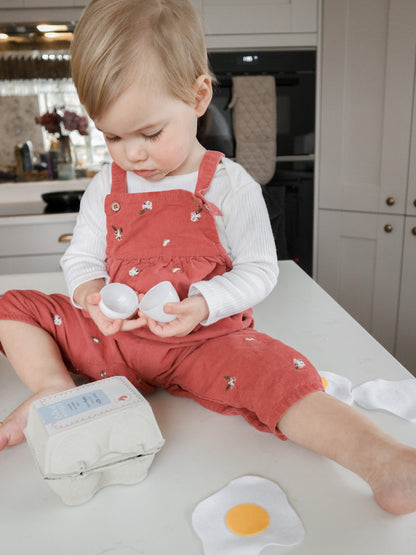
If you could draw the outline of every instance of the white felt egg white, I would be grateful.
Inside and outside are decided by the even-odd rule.
[[[353,393],[353,397],[355,402],[364,408],[369,409],[378,409],[385,410],[410,421],[416,421],[416,379],[412,378],[397,381],[378,379],[366,382],[354,388]]]
[[[351,381],[344,377],[330,372],[319,372],[326,392],[327,393],[348,404],[353,404],[352,385]]]
[[[126,319],[133,315],[137,310],[139,306],[137,294],[134,290],[125,284],[119,283],[110,283],[103,287],[100,292],[101,299],[99,303],[100,310],[108,317],[112,319]]]
[[[285,494],[277,484],[269,480],[255,476],[245,476],[234,480],[213,495],[199,503],[193,512],[192,521],[194,529],[200,538],[203,544],[205,555],[257,555],[267,546],[273,545],[290,546],[297,544],[303,540],[305,531],[301,521],[289,503]]]

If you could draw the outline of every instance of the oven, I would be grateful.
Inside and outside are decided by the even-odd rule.
[[[316,70],[316,52],[312,50],[249,50],[241,51],[209,52],[210,67],[217,79],[212,102],[205,116],[199,120],[197,137],[206,148],[220,151],[233,160],[236,156],[236,139],[233,127],[233,111],[229,107],[233,94],[233,77],[243,75],[270,75],[274,77],[276,106],[276,157],[273,177],[261,186],[268,209],[279,259],[293,259],[311,276],[312,274],[313,224],[313,196],[314,174]]]

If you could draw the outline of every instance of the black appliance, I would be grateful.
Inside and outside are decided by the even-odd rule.
[[[276,84],[277,134],[276,139],[276,170],[272,179],[262,187],[273,229],[279,259],[291,259],[296,261],[308,274],[312,275],[314,159],[316,74],[316,52],[312,50],[252,50],[246,51],[209,52],[210,66],[218,81],[214,88],[213,100],[205,116],[200,119],[198,127],[198,138],[206,148],[221,151],[231,158],[235,158],[235,143],[232,119],[232,112],[228,107],[232,97],[232,77],[239,75],[274,75]]]

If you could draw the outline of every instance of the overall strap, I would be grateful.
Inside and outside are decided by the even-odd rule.
[[[197,182],[195,190],[195,196],[215,215],[222,215],[221,211],[214,204],[207,201],[204,197],[204,195],[207,191],[215,174],[218,165],[220,161],[224,156],[222,152],[207,150],[204,156],[199,169]]]
[[[111,192],[112,194],[123,193],[127,193],[127,185],[126,172],[121,168],[113,161],[111,169],[112,175]]]

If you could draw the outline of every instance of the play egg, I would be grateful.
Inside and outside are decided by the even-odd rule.
[[[101,299],[99,303],[99,308],[108,318],[115,319],[125,319],[131,317],[137,310],[139,306],[138,298],[136,292],[131,288],[125,284],[119,283],[110,283],[103,287],[100,292]]]
[[[164,312],[164,305],[170,302],[179,302],[180,299],[172,283],[168,281],[163,281],[152,287],[144,296],[140,302],[139,309],[145,314],[156,321],[166,323],[171,321],[178,316]]]

